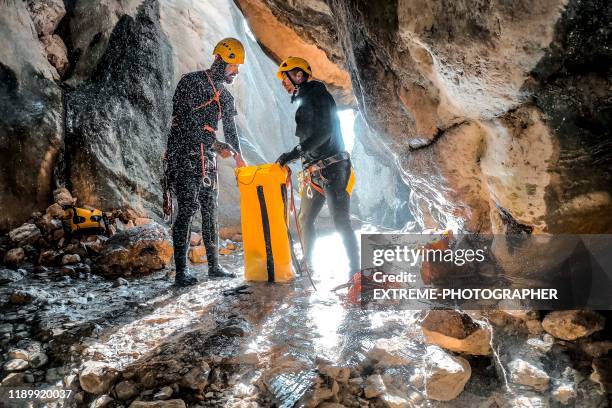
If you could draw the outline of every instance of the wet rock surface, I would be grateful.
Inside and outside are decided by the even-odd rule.
[[[165,228],[155,222],[147,225],[137,226],[117,233],[104,242],[99,255],[93,267],[93,271],[108,278],[116,278],[120,276],[134,276],[143,275],[169,267],[173,251],[168,233]]]

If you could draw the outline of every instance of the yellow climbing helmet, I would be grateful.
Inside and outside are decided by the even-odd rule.
[[[283,61],[280,65],[277,73],[277,77],[282,80],[283,78],[282,73],[290,71],[296,68],[300,68],[310,76],[312,76],[312,71],[309,63],[305,59],[298,57],[294,57],[290,56]]]
[[[228,37],[218,42],[213,51],[213,55],[219,55],[226,63],[231,64],[243,64],[245,59],[245,52],[243,44],[238,40],[234,38]]]

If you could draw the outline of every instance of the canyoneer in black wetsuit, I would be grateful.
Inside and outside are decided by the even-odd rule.
[[[237,166],[244,166],[234,118],[236,111],[233,97],[225,87],[224,83],[232,83],[234,78],[238,73],[238,65],[244,63],[244,49],[239,40],[227,38],[218,43],[213,52],[215,59],[209,70],[189,73],[183,76],[177,86],[173,100],[173,121],[168,139],[166,176],[170,190],[175,194],[178,204],[178,213],[172,230],[176,271],[175,283],[179,286],[193,285],[198,281],[189,271],[187,264],[191,221],[199,206],[202,216],[202,236],[208,264],[208,275],[214,277],[234,277],[235,275],[224,270],[219,264],[218,255],[217,200],[218,196],[216,158],[217,153],[224,158],[233,156]],[[218,141],[215,134],[220,120],[222,124],[226,142]]]
[[[359,252],[356,237],[351,225],[350,216],[350,198],[354,182],[354,174],[349,155],[344,146],[335,101],[322,82],[310,79],[312,75],[311,67],[303,58],[290,57],[281,63],[277,75],[284,87],[292,96],[292,102],[297,101],[298,107],[295,117],[296,123],[296,132],[299,142],[294,149],[281,155],[277,160],[279,164],[284,165],[301,157],[303,163],[301,205],[299,213],[299,222],[304,235],[305,257],[307,264],[311,263],[314,242],[316,238],[315,221],[326,200],[336,229],[341,235],[350,263],[350,278],[360,270]]]

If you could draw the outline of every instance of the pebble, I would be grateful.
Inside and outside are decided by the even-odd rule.
[[[29,367],[29,363],[25,360],[16,358],[18,359],[14,359],[7,361],[4,365],[4,370],[8,372],[24,371],[25,370]]]

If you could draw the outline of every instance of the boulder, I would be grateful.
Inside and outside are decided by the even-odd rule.
[[[45,213],[53,218],[60,219],[64,217],[65,213],[64,209],[61,205],[57,203],[54,203],[48,207],[47,208],[45,212]]]
[[[454,310],[430,310],[421,325],[425,338],[428,343],[437,345],[450,351],[475,355],[491,355],[491,334],[489,329],[482,327],[468,315]]]
[[[452,355],[446,352],[438,346],[428,346],[424,357],[424,361],[426,366],[425,375],[425,389],[427,398],[439,401],[450,401],[457,397],[463,390],[471,375],[471,368],[468,362],[464,358]]]
[[[551,395],[553,399],[557,401],[563,405],[567,405],[576,398],[577,394],[576,388],[574,384],[560,384],[552,390]]]
[[[197,246],[201,244],[202,242],[202,235],[199,233],[195,232],[191,232],[190,237],[190,246]]]
[[[194,246],[189,248],[188,255],[190,261],[195,264],[206,263],[207,261],[206,254],[206,250],[204,246],[200,245],[198,246]]]
[[[127,381],[122,381],[118,383],[115,387],[115,393],[116,397],[120,400],[129,400],[136,396],[139,393],[137,385],[132,381],[126,380]]]
[[[10,360],[8,360],[3,366],[4,370],[7,372],[16,372],[23,371],[29,368],[29,363],[25,360],[17,358],[14,359]]]
[[[30,223],[26,223],[17,228],[14,229],[9,232],[9,237],[12,241],[18,245],[22,246],[28,244],[36,242],[41,236],[41,232],[35,224]]]
[[[18,386],[24,384],[25,380],[25,374],[23,373],[10,373],[1,381],[0,385],[4,387],[13,387]]]
[[[96,395],[104,394],[109,391],[111,386],[117,378],[119,374],[116,369],[105,363],[96,361],[86,361],[81,368],[79,376],[79,382],[82,389],[89,393]]]
[[[41,37],[41,40],[49,62],[57,71],[60,77],[64,76],[69,67],[69,62],[66,47],[60,36],[53,34],[55,35],[48,35]]]
[[[197,391],[202,392],[208,384],[208,379],[210,372],[210,368],[207,363],[203,363],[200,367],[196,367],[192,368],[189,372],[184,375],[181,380],[181,386]]]
[[[401,338],[392,338],[388,339],[378,339],[372,348],[367,352],[367,358],[377,363],[375,364],[380,367],[401,366],[407,366],[413,364],[414,360],[406,351],[406,340]]]
[[[49,35],[53,33],[57,27],[60,21],[66,13],[66,9],[62,0],[27,0],[27,6],[38,35],[41,36]]]
[[[81,262],[81,257],[77,254],[67,254],[62,257],[61,265],[75,264]]]
[[[5,256],[4,257],[4,263],[7,265],[18,265],[22,263],[25,259],[25,253],[23,248],[19,247],[18,248],[14,248],[6,252]]]
[[[601,357],[593,360],[592,365],[593,372],[591,373],[590,378],[591,380],[599,385],[602,392],[610,394],[612,391],[612,359],[607,357]]]
[[[538,368],[535,364],[522,359],[518,358],[513,360],[508,364],[510,381],[514,383],[527,386],[539,391],[544,391],[549,388],[550,378],[548,374],[540,368]]]
[[[145,275],[169,266],[173,251],[169,238],[167,230],[156,222],[145,225],[131,228],[117,233],[107,240],[101,253],[93,267],[93,271],[108,278],[115,278],[121,276],[132,276]]]
[[[386,392],[386,388],[382,378],[380,374],[374,374],[369,376],[366,380],[364,384],[364,394],[366,398],[374,398],[379,396]]]
[[[75,205],[77,200],[70,192],[67,188],[62,187],[53,191],[54,202],[61,206],[66,206]]]
[[[605,318],[597,312],[585,310],[572,310],[568,311],[555,311],[545,316],[542,322],[543,329],[553,336],[565,340],[574,340],[588,336],[604,328],[605,322]]]

